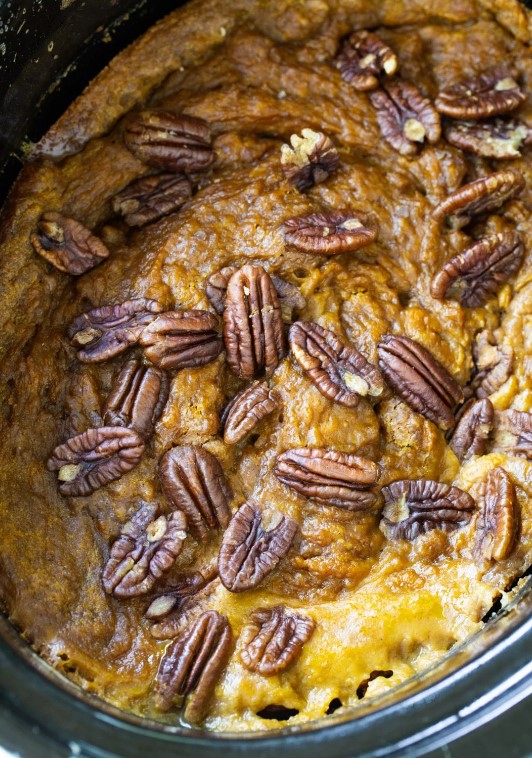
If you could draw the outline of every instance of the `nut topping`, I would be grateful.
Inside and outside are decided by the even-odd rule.
[[[168,646],[161,661],[155,683],[155,702],[160,711],[167,711],[174,707],[181,708],[186,702],[183,717],[192,724],[199,724],[206,714],[212,694],[221,673],[225,667],[230,656],[232,643],[232,632],[227,618],[213,610],[204,613],[185,631]]]
[[[240,637],[242,648],[240,655],[242,662],[247,669],[258,673],[264,676],[272,676],[286,669],[300,654],[304,645],[309,639],[314,631],[315,623],[311,618],[290,612],[283,606],[278,606],[271,608],[259,608],[252,612],[248,623],[244,628]]]
[[[124,134],[124,140],[127,147],[135,156],[147,164],[171,172],[196,172],[208,169],[216,157],[211,147],[209,125],[201,119],[164,111],[153,111],[145,110],[132,115],[128,120]]]
[[[472,182],[464,186],[452,193],[436,207],[432,214],[434,219],[440,221],[446,218],[450,226],[455,229],[463,227],[476,215],[491,212],[501,207],[504,203],[518,194],[525,188],[525,182],[521,173],[511,169],[495,173]]]
[[[113,388],[106,402],[103,417],[105,424],[112,426],[123,426],[135,429],[142,438],[148,438],[153,431],[154,425],[161,415],[168,399],[169,391],[169,378],[167,373],[156,368],[143,365],[137,359],[126,362],[114,383]]]
[[[89,363],[107,360],[116,356],[137,343],[143,330],[152,322],[163,309],[159,304],[152,300],[144,298],[129,300],[119,304],[97,308],[79,316],[69,325],[68,336],[72,344],[78,351],[77,356],[80,361]]]
[[[127,225],[131,227],[139,227],[157,220],[176,211],[192,196],[192,185],[186,176],[177,174],[159,174],[161,175],[143,177],[132,182],[113,198],[112,203],[113,211],[123,217]]]
[[[379,86],[379,79],[381,75],[391,76],[396,72],[398,64],[397,58],[393,50],[384,43],[380,37],[374,33],[364,30],[351,33],[344,41],[336,60],[336,64],[341,73],[343,79],[357,90],[364,91],[375,89]]]
[[[49,471],[58,471],[59,491],[66,496],[86,496],[108,483],[118,479],[137,465],[144,450],[144,445],[140,436],[134,430],[118,426],[90,429],[70,439],[65,443],[56,447],[47,465]]]
[[[504,442],[503,449],[512,454],[523,456],[532,462],[532,413],[514,410],[512,409],[502,415],[502,421],[501,426],[504,433]]]
[[[179,370],[198,367],[209,363],[216,359],[223,349],[221,338],[216,330],[218,323],[217,318],[211,312],[200,310],[180,311],[167,312],[156,318],[143,332],[140,339],[146,358],[156,365],[163,369],[175,369]]]
[[[172,447],[162,458],[159,464],[159,476],[164,493],[173,506],[185,513],[190,530],[198,539],[205,540],[211,531],[226,527],[230,520],[230,510],[229,505],[232,495],[220,462],[211,452],[199,446]]]
[[[381,489],[386,502],[380,527],[388,539],[402,539],[413,540],[420,535],[439,528],[447,532],[465,525],[470,521],[475,504],[474,499],[466,492],[456,487],[447,484],[425,479],[416,480],[398,480]]]
[[[379,468],[372,460],[335,450],[302,447],[289,450],[279,455],[275,465],[274,471],[279,480],[304,496],[325,505],[339,506],[353,511],[368,509],[375,501],[375,494],[365,490],[375,484],[379,476]]]
[[[281,148],[281,164],[284,172],[289,181],[302,193],[325,180],[339,167],[339,156],[336,148],[330,138],[322,132],[318,132],[305,128],[300,136],[293,134],[290,139],[291,147],[285,144]]]
[[[282,278],[272,274],[270,277],[279,299],[283,320],[288,323],[292,323],[294,313],[306,307],[306,300],[297,287]],[[237,267],[229,266],[223,268],[209,277],[205,290],[208,298],[212,306],[219,315],[222,315],[225,309],[225,302],[228,283],[232,275],[238,271]]]
[[[486,398],[498,391],[504,384],[510,376],[513,369],[514,359],[514,351],[510,345],[498,345],[494,335],[488,330],[484,330],[477,335],[473,351],[476,371],[471,384],[477,397]]]
[[[454,146],[483,157],[499,159],[509,159],[519,157],[521,147],[528,144],[532,141],[532,132],[526,124],[513,120],[494,119],[486,122],[449,122],[445,127],[444,134],[447,141]]]
[[[245,502],[233,516],[223,538],[218,560],[219,576],[224,586],[232,592],[241,592],[255,587],[274,570],[289,549],[297,530],[296,521],[282,515],[275,526],[266,531],[262,528],[262,514],[258,506],[251,502]]]
[[[476,307],[484,305],[489,299],[497,294],[499,290],[521,267],[524,256],[524,246],[518,232],[503,232],[484,237],[447,262],[431,281],[431,295],[437,299],[444,299],[451,288],[450,295],[456,297],[464,307]]]
[[[172,567],[182,550],[186,534],[186,519],[184,514],[178,511],[167,516],[163,515],[157,516],[157,507],[152,505],[143,505],[122,529],[120,535],[111,548],[102,576],[102,582],[106,592],[117,597],[133,597],[149,593],[159,578]]]
[[[454,407],[464,399],[463,392],[458,384],[439,361],[435,359],[429,351],[417,342],[407,337],[388,334],[383,337],[378,346],[379,360],[379,367],[387,383],[403,401],[444,430],[451,428],[454,424]]]
[[[356,349],[343,343],[333,332],[311,322],[297,322],[290,328],[289,341],[294,357],[306,375],[323,395],[335,402],[348,407],[357,407],[361,396],[379,397],[384,389],[383,381],[377,369]]]
[[[490,471],[482,482],[481,499],[481,505],[476,524],[475,542],[473,552],[476,562],[482,565],[484,562],[499,561],[509,557],[515,545],[519,524],[518,505],[514,486],[507,472],[500,466]]]
[[[47,212],[42,215],[37,226],[37,232],[31,235],[30,240],[36,252],[59,270],[72,275],[80,275],[95,267],[109,256],[109,251],[102,241],[94,235],[82,224],[74,219],[66,217],[56,212]]]
[[[486,452],[488,439],[493,427],[494,415],[494,407],[489,399],[485,398],[477,401],[471,399],[464,405],[459,416],[457,416],[457,424],[449,441],[450,446],[461,462],[463,462],[473,455],[481,456]]]
[[[494,69],[483,73],[478,76],[453,85],[440,91],[435,102],[436,108],[439,112],[451,117],[459,119],[480,119],[505,113],[513,110],[523,103],[526,98],[515,79],[513,73],[505,69]]]
[[[376,111],[377,120],[383,138],[402,155],[410,156],[416,154],[424,142],[434,143],[439,140],[441,133],[440,117],[430,101],[411,83],[403,80],[399,79],[382,85],[382,88],[370,93],[370,99]]]
[[[376,228],[372,228],[367,215],[359,212],[343,211],[332,211],[327,213],[318,213],[287,219],[282,225],[285,241],[304,252],[326,255],[332,255],[355,250],[371,243],[378,237]]]
[[[172,611],[178,609],[181,615],[184,606],[192,600],[197,608],[196,598],[201,596],[202,592],[217,576],[217,566],[208,566],[205,570],[186,575],[176,583],[172,583],[171,588],[166,589],[162,594],[157,595],[145,611],[145,617],[154,622],[160,622],[167,618]],[[175,637],[177,632],[173,632],[165,638]]]
[[[225,444],[236,444],[246,437],[262,419],[269,415],[280,406],[281,400],[279,393],[272,389],[265,383],[256,381],[247,388],[234,397],[224,410],[221,417],[221,421],[224,431],[223,435]]]
[[[227,355],[227,362],[231,370],[243,379],[249,379],[270,376],[286,353],[286,341],[279,299],[270,277],[262,267],[257,265],[246,265],[232,275],[228,284],[224,315],[224,338]]]

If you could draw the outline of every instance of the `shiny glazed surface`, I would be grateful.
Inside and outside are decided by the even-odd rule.
[[[301,317],[332,329],[375,362],[375,342],[392,327],[426,345],[462,385],[472,371],[471,344],[475,332],[500,326],[499,341],[517,350],[513,375],[492,400],[498,409],[531,410],[526,328],[530,328],[530,257],[513,283],[485,308],[463,309],[453,301],[435,302],[428,293],[433,272],[463,246],[464,232],[441,236],[427,221],[432,207],[463,182],[490,171],[489,163],[466,160],[446,143],[424,148],[418,159],[401,158],[382,141],[366,95],[350,90],[330,63],[341,36],[354,27],[375,27],[399,55],[403,72],[432,95],[451,81],[510,55],[526,78],[531,65],[519,41],[528,41],[525,18],[511,2],[496,22],[483,4],[451,2],[422,10],[398,4],[304,4],[243,4],[241,18],[212,3],[202,5],[202,26],[198,28],[198,3],[158,26],[119,59],[68,113],[44,143],[41,157],[26,169],[4,213],[2,279],[8,286],[2,301],[3,417],[1,591],[8,613],[44,656],[85,687],[123,707],[150,714],[152,682],[165,642],[155,641],[143,616],[147,600],[111,601],[101,590],[100,575],[109,545],[140,501],[162,501],[155,470],[159,458],[173,444],[201,444],[221,458],[235,494],[233,509],[250,497],[299,521],[300,534],[286,560],[258,589],[234,596],[219,586],[207,605],[228,615],[235,637],[255,607],[283,603],[314,618],[317,629],[292,667],[276,678],[246,672],[235,653],[217,687],[206,725],[218,729],[259,729],[279,724],[254,715],[268,705],[279,704],[298,710],[290,725],[322,715],[336,697],[346,706],[358,702],[357,689],[376,670],[394,673],[369,683],[366,697],[419,671],[475,630],[495,597],[530,564],[530,464],[523,458],[492,454],[460,466],[440,430],[393,397],[381,402],[377,413],[364,401],[353,411],[331,403],[310,384],[290,357],[278,368],[271,383],[282,395],[283,411],[266,421],[257,440],[229,448],[219,437],[219,412],[242,385],[225,369],[223,357],[209,366],[180,372],[173,379],[169,403],[139,468],[88,498],[62,499],[44,463],[57,443],[100,423],[101,408],[124,358],[96,366],[79,365],[64,335],[70,319],[91,307],[146,295],[169,307],[209,308],[204,292],[206,277],[223,266],[255,260],[299,286],[308,301]],[[412,542],[387,542],[378,528],[379,514],[356,515],[313,504],[281,485],[271,472],[277,453],[303,445],[330,446],[377,460],[383,469],[380,485],[405,477],[427,477],[459,485],[472,493],[489,469],[502,464],[515,482],[522,515],[520,542],[512,556],[482,576],[471,559],[472,525],[449,536],[436,530]],[[150,103],[201,117],[212,124],[218,163],[195,197],[178,213],[130,235],[111,217],[110,198],[147,169],[122,146],[119,117],[154,90]],[[287,217],[349,204],[375,215],[380,228],[379,240],[366,249],[330,260],[286,250],[278,225]],[[76,281],[54,271],[35,256],[27,240],[42,212],[59,209],[98,231],[112,252],[108,262]],[[280,144],[307,125],[327,132],[341,149],[341,168],[334,177],[303,196],[287,184],[279,167]],[[531,238],[525,196],[488,222],[492,232],[517,227],[527,244]],[[216,540],[206,549],[190,540],[176,567],[176,574],[201,569],[217,552]],[[530,164],[525,159],[513,162],[527,176]],[[58,161],[65,149],[81,151]]]

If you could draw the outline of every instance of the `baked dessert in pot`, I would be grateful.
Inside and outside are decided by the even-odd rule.
[[[451,2],[422,10],[412,5],[310,2],[223,6],[216,2],[193,3],[152,29],[97,79],[36,148],[3,213],[3,320],[2,600],[9,617],[45,658],[89,691],[136,713],[234,731],[303,723],[393,686],[436,661],[478,628],[495,599],[509,589],[530,565],[529,222],[527,200],[527,13],[517,4]]]

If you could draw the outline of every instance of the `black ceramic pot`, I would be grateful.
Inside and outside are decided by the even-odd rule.
[[[228,758],[252,753],[257,758],[270,758],[282,754],[291,758],[346,758],[350,756],[462,756],[466,758],[523,758],[532,754],[532,582],[530,577],[511,604],[494,616],[484,629],[433,669],[395,689],[393,693],[361,704],[352,714],[332,715],[301,729],[285,728],[265,735],[211,736],[201,732],[144,721],[89,697],[47,665],[25,644],[4,617],[0,616],[0,757],[3,748],[26,758],[49,758],[77,756],[144,758],[221,756]],[[178,0],[0,0],[0,201],[6,195],[21,166],[22,144],[38,140],[86,84],[117,52],[158,19],[179,5]]]

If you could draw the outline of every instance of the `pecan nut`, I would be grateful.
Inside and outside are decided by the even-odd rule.
[[[211,610],[202,614],[191,627],[180,635],[168,646],[160,663],[155,686],[155,701],[159,710],[167,711],[174,707],[181,708],[185,703],[184,718],[192,724],[200,724],[207,712],[214,688],[220,675],[225,667],[231,654],[232,636],[230,624],[225,616]]]
[[[470,521],[476,501],[466,492],[448,484],[425,479],[401,480],[393,482],[382,489],[385,502],[380,528],[388,539],[402,539],[411,540],[434,529],[440,529],[448,532],[465,525]]]
[[[230,502],[232,494],[218,458],[204,448],[197,446],[184,446],[171,448],[162,458],[159,464],[159,475],[164,493],[173,506],[186,514],[190,531],[200,539],[205,539],[210,531],[226,527],[230,520]]]
[[[432,144],[438,141],[441,135],[440,117],[429,99],[422,95],[418,88],[409,82],[399,79],[382,85],[382,88],[370,93],[370,99],[376,111],[377,120],[383,139],[402,155],[409,156],[417,153],[425,141]]]
[[[494,417],[494,409],[490,400],[485,398],[478,400],[471,399],[465,404],[457,418],[457,423],[450,438],[449,443],[451,448],[462,463],[473,455],[478,456],[482,455],[486,452],[488,439],[493,427]]]
[[[508,345],[498,345],[493,333],[488,330],[484,330],[477,335],[473,351],[476,372],[473,378],[471,385],[477,397],[486,398],[498,391],[510,377],[514,363],[514,352],[512,347]]]
[[[104,423],[109,426],[123,426],[135,429],[144,440],[151,435],[155,424],[161,415],[168,399],[170,385],[168,373],[154,367],[143,365],[139,360],[131,360],[126,362],[115,381],[111,392],[106,402],[103,415]]]
[[[143,177],[133,181],[112,199],[112,210],[123,217],[126,224],[131,227],[139,227],[152,222],[177,211],[192,195],[192,184],[186,176],[177,174],[165,174]]]
[[[327,255],[334,255],[348,251],[352,251],[374,242],[377,237],[377,230],[372,225],[367,215],[360,212],[350,211],[333,211],[326,213],[318,213],[286,219],[282,226],[285,241],[303,252]]]
[[[259,673],[263,676],[273,676],[286,669],[300,654],[305,644],[310,638],[315,628],[315,622],[309,617],[290,612],[283,606],[278,606],[271,608],[258,608],[252,612],[248,624],[244,627],[240,639],[242,646],[240,657],[244,665],[248,670]]]
[[[509,112],[520,106],[526,98],[514,77],[514,73],[506,69],[497,68],[483,73],[476,77],[455,84],[440,91],[435,101],[436,109],[441,113],[457,119],[481,119]]]
[[[462,389],[441,363],[435,359],[429,351],[417,342],[407,337],[388,334],[384,336],[378,345],[379,365],[382,375],[393,391],[409,406],[445,430],[454,426],[454,407],[464,399]]]
[[[216,158],[211,145],[209,125],[201,119],[169,112],[144,110],[129,117],[124,134],[124,141],[127,147],[134,155],[147,164],[171,172],[196,172],[208,169]]]
[[[289,342],[294,357],[306,375],[323,395],[335,402],[348,407],[357,407],[361,396],[379,397],[385,388],[378,370],[356,349],[343,343],[334,333],[312,322],[297,322],[290,328]]]
[[[521,192],[525,186],[525,182],[521,173],[515,170],[507,169],[492,174],[472,182],[460,188],[452,193],[435,208],[432,215],[435,220],[440,221],[446,218],[452,228],[458,229],[468,224],[473,217],[480,214],[491,212],[499,208],[506,202]]]
[[[118,479],[137,465],[144,451],[143,441],[135,430],[121,427],[103,427],[95,429],[90,429],[70,439],[65,443],[56,447],[47,464],[49,471],[58,471],[59,491],[66,496],[86,496],[108,483]]]
[[[102,574],[102,583],[106,592],[117,597],[131,597],[143,595],[149,592],[160,578],[172,567],[182,550],[186,536],[186,516],[178,510],[168,516],[163,515],[157,516],[157,507],[146,504],[139,509],[130,521],[125,524],[110,551],[108,560]]]
[[[157,302],[144,298],[139,298],[114,305],[99,307],[77,317],[70,325],[68,331],[68,336],[72,345],[77,349],[77,358],[83,362],[99,362],[115,357],[138,342],[141,334],[145,327],[152,322],[163,309]]]
[[[519,157],[521,148],[532,141],[532,131],[526,124],[513,120],[496,119],[484,122],[450,122],[445,126],[444,133],[445,138],[450,144],[463,150],[486,158],[507,159]]]
[[[227,288],[224,315],[224,338],[228,365],[233,372],[245,380],[263,376],[269,378],[286,353],[286,342],[281,309],[278,297],[271,278],[260,265],[246,265],[232,275]]]
[[[37,226],[37,232],[32,234],[30,240],[36,252],[60,271],[73,275],[80,275],[95,267],[109,256],[109,251],[103,242],[78,221],[55,212],[47,212],[42,215]]]
[[[338,152],[331,139],[323,133],[304,128],[301,137],[294,133],[290,139],[291,146],[284,144],[281,148],[281,163],[285,176],[300,192],[304,192],[327,179],[339,167],[339,157]]]
[[[532,413],[523,411],[518,411],[511,409],[502,416],[502,422],[501,426],[504,433],[504,443],[503,448],[508,452],[522,456],[532,461]]]
[[[306,305],[306,300],[297,287],[282,278],[272,274],[270,277],[279,299],[283,320],[289,324],[293,319],[294,313],[303,309]],[[227,288],[232,275],[238,271],[237,267],[229,266],[221,269],[209,277],[205,288],[206,294],[214,310],[221,316],[225,309],[225,303]]]
[[[366,491],[377,482],[379,475],[379,467],[372,461],[362,457],[335,450],[303,447],[288,450],[277,457],[274,472],[281,482],[306,497],[325,505],[339,506],[351,511],[364,510],[371,507],[376,499],[374,493]]]
[[[282,516],[277,524],[266,532],[262,527],[262,514],[260,508],[252,502],[245,502],[233,516],[223,538],[219,554],[218,563],[219,576],[224,586],[232,592],[241,592],[255,587],[273,571],[288,551],[297,531],[297,523],[289,517]]]
[[[280,407],[281,399],[279,393],[272,389],[265,383],[256,381],[247,388],[233,398],[224,410],[221,416],[221,422],[223,429],[224,442],[231,445],[239,442],[247,436],[256,426],[259,422]]]
[[[163,593],[155,597],[146,610],[144,616],[151,621],[159,622],[168,617],[169,614],[178,607],[180,611],[186,601],[193,599],[200,595],[203,589],[217,577],[217,567],[213,566],[209,566],[206,570],[194,572],[186,575],[176,583],[172,583],[171,588],[165,589]],[[168,636],[168,638],[175,636],[176,632]]]
[[[345,39],[336,60],[336,65],[340,71],[343,79],[357,90],[362,91],[372,90],[379,86],[379,80],[381,76],[391,76],[396,72],[398,64],[397,57],[391,48],[375,33],[364,30],[354,32]]]
[[[473,552],[476,561],[481,565],[485,562],[500,561],[508,558],[515,546],[519,525],[518,505],[514,486],[507,472],[502,467],[496,467],[488,473],[481,486],[481,504],[475,527],[475,540]]]
[[[476,307],[484,305],[489,299],[497,294],[499,290],[521,267],[525,253],[524,245],[518,232],[502,232],[484,237],[448,261],[432,280],[431,293],[434,298],[441,300],[448,296],[448,291],[466,307]]]
[[[191,310],[187,311],[173,311],[164,313],[151,322],[141,334],[140,343],[148,360],[163,369],[175,369],[179,370],[206,365],[216,359],[223,349],[221,338],[217,331],[218,321],[214,314],[201,310]]]
[[[217,574],[213,578],[206,578],[196,591],[193,590],[185,595],[182,594],[179,588],[175,591],[167,592],[158,598],[163,607],[159,607],[162,616],[159,620],[155,618],[150,630],[151,635],[156,639],[171,639],[181,633],[198,619],[200,615],[211,606],[215,595],[222,586]],[[153,614],[154,601],[149,607]]]

